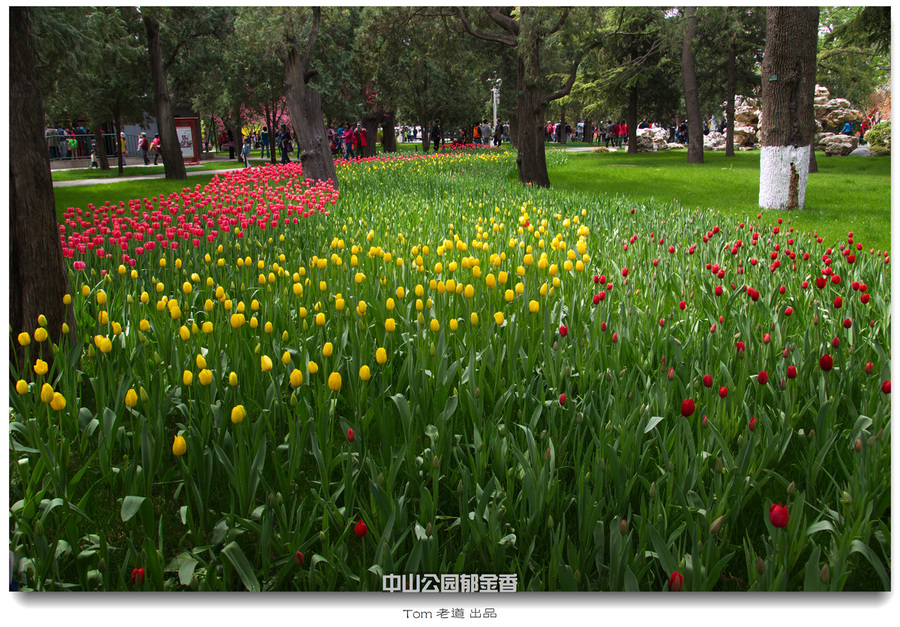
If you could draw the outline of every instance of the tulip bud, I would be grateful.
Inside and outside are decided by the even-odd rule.
[[[702,422],[703,429],[704,428],[708,428],[709,424],[709,421],[707,415],[703,415]]]
[[[743,433],[742,435],[739,435],[738,440],[737,442],[739,447],[743,445],[744,443]]]
[[[549,460],[550,456],[550,451],[551,453],[550,447],[547,447],[547,448],[545,451],[543,458],[545,462]]]
[[[822,583],[828,584],[830,581],[831,575],[829,567],[827,563],[823,567],[819,576]]]
[[[670,460],[668,463],[668,468],[669,472],[673,472],[674,470],[674,463]]]
[[[275,505],[275,498],[274,494],[270,493],[267,498],[267,503],[269,510],[274,509]]]
[[[808,438],[810,440],[812,440],[814,438],[815,434],[815,430],[813,429],[809,431]]]
[[[44,535],[44,531],[43,526],[39,518],[35,522],[33,530],[35,537],[39,537]]]
[[[440,465],[439,459],[437,455],[436,454],[433,458],[433,466],[435,470],[439,469]]]
[[[796,485],[795,481],[792,481],[789,485],[787,489],[787,492],[788,496],[794,496],[796,493]]]
[[[425,532],[427,537],[431,537],[433,532],[433,530],[431,522],[429,522],[426,527]]]
[[[670,368],[668,372],[667,378],[670,381],[674,380],[675,377],[674,368]]]
[[[549,516],[548,519],[547,525],[548,529],[552,530],[554,528],[555,524],[552,516]]]
[[[843,491],[842,494],[841,498],[841,502],[846,505],[851,503],[852,502],[852,498],[851,494],[846,491]]]
[[[601,472],[606,470],[606,463],[605,458],[601,458],[600,463]]]
[[[854,444],[854,449],[857,453],[861,452],[863,448],[863,444],[860,438],[857,438]]]
[[[724,515],[719,517],[711,524],[710,529],[710,535],[717,535],[719,532],[723,523],[725,516]]]
[[[874,446],[875,441],[875,437],[871,435],[867,441],[867,446],[870,447]]]
[[[876,435],[875,438],[880,441],[883,435],[883,426]]]
[[[720,474],[724,472],[724,463],[721,457],[716,459],[715,469],[716,473]]]
[[[766,567],[765,563],[762,558],[758,556],[756,562],[756,568],[757,572],[760,576],[764,575],[766,571]]]
[[[581,412],[577,412],[576,415],[576,423],[578,424],[582,424],[583,420],[583,413]]]
[[[628,522],[627,520],[623,518],[620,522],[619,527],[620,534],[623,536],[627,535],[628,531]]]
[[[299,551],[298,550],[295,554],[295,564],[297,568],[303,567],[305,560],[303,553]]]
[[[475,393],[475,397],[476,399],[480,398],[481,393],[479,387],[476,387]]]
[[[657,487],[655,481],[650,484],[652,485],[651,486],[649,492],[649,496],[652,500],[656,497],[657,493]]]

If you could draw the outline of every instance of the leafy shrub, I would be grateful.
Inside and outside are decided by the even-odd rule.
[[[885,121],[877,124],[870,130],[866,133],[865,137],[866,141],[870,146],[872,150],[890,150],[891,134],[890,121]]]

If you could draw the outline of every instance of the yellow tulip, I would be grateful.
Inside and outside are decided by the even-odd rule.
[[[332,356],[333,352],[333,346],[331,342],[326,342],[322,350],[322,355],[327,358]]]
[[[238,405],[233,408],[231,415],[231,420],[233,424],[239,424],[243,421],[246,416],[246,412],[243,405]]]
[[[28,385],[26,381],[19,379],[16,384],[16,390],[18,394],[23,395],[28,392]]]
[[[205,334],[210,335],[213,331],[213,326],[212,322],[208,321],[205,321],[202,325],[202,330]]]
[[[185,370],[183,373],[183,381],[184,385],[189,386],[192,384],[193,378],[193,373],[189,370]]]
[[[210,370],[204,368],[200,372],[198,376],[201,385],[206,386],[210,385],[212,381],[212,374]]]
[[[46,340],[48,336],[46,329],[42,327],[40,327],[35,330],[34,335],[35,340],[40,343]]]
[[[266,355],[261,355],[261,368],[263,372],[268,372],[272,370],[273,364],[271,358]]]
[[[386,351],[383,347],[379,347],[376,352],[376,362],[380,365],[385,364],[387,360],[387,356]]]
[[[494,315],[494,319],[497,325],[499,326],[503,324],[505,319],[503,313],[501,312],[496,312]]]
[[[26,332],[23,332],[18,335],[18,341],[21,346],[28,346],[31,341],[30,335]]]
[[[234,388],[237,384],[238,380],[236,373],[232,371],[229,375],[229,385]]]
[[[324,313],[319,312],[316,316],[315,321],[317,326],[324,326],[325,322],[325,317]]]
[[[316,374],[318,371],[318,367],[317,363],[313,361],[309,361],[308,365],[308,369],[310,374]]]
[[[179,334],[182,340],[186,341],[190,339],[190,330],[185,326],[181,326],[179,332]]]
[[[57,392],[58,393],[54,393],[53,397],[50,403],[52,409],[56,411],[60,411],[64,409],[66,405],[66,401],[63,395]]]
[[[284,351],[281,360],[283,364],[284,365],[288,365],[291,361],[291,356],[289,352],[288,351]]]
[[[478,312],[472,312],[471,316],[470,317],[470,322],[472,326],[477,326],[479,323],[479,317],[477,313]]]
[[[342,382],[340,374],[336,372],[332,372],[329,376],[328,381],[328,386],[331,391],[338,392],[341,388]]]
[[[110,338],[103,337],[100,342],[100,346],[99,347],[101,352],[105,354],[111,352],[112,348],[112,344]]]
[[[126,406],[133,408],[136,406],[138,398],[137,393],[134,389],[129,389],[126,394],[125,401]]]
[[[394,319],[392,318],[388,318],[385,322],[385,329],[387,332],[391,332],[395,331],[396,327],[396,324]]]
[[[532,313],[538,313],[539,309],[539,304],[536,300],[531,300],[529,303],[529,311]]]
[[[44,361],[40,359],[37,359],[33,368],[35,373],[39,375],[45,375],[48,370],[48,364]]]
[[[449,325],[451,332],[455,332],[458,328],[458,322],[456,318],[450,320]]]
[[[52,401],[54,395],[54,391],[51,385],[47,383],[44,383],[41,389],[40,397],[43,402],[48,403]]]
[[[105,305],[107,302],[107,297],[106,293],[102,290],[101,290],[97,292],[96,298],[99,305]]]
[[[239,329],[245,322],[245,318],[243,314],[239,313],[236,313],[231,315],[230,319],[230,323],[233,329]]]
[[[435,333],[439,331],[440,327],[440,322],[436,319],[432,319],[430,322],[430,330]]]
[[[295,368],[291,373],[290,378],[290,382],[293,387],[299,387],[303,382],[303,375],[301,370]]]
[[[184,437],[180,435],[175,436],[172,448],[172,451],[175,456],[183,456],[186,452],[186,441]]]
[[[359,373],[360,379],[365,382],[370,379],[370,369],[368,365],[364,365],[360,368]]]

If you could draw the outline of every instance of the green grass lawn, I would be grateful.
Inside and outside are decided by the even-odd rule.
[[[567,164],[554,167],[550,172],[551,183],[554,187],[588,193],[619,195],[639,202],[653,198],[664,201],[677,200],[685,207],[713,209],[723,214],[739,217],[758,214],[759,151],[740,152],[734,158],[726,158],[723,152],[705,152],[703,165],[686,164],[686,151],[632,154],[620,153],[567,153]],[[804,210],[778,213],[801,232],[817,230],[824,240],[837,242],[847,237],[848,231],[854,231],[854,240],[867,248],[890,250],[891,202],[891,158],[826,157],[817,152],[819,172],[809,177]]]
[[[727,159],[722,152],[705,152],[703,165],[686,164],[686,151],[628,154],[621,151],[613,153],[566,153],[566,164],[551,166],[550,175],[552,186],[574,192],[617,195],[638,201],[654,199],[665,201],[677,199],[684,207],[710,209],[741,218],[758,214],[759,151],[743,152]],[[890,158],[825,158],[821,153],[818,157],[819,172],[810,177],[804,210],[779,213],[797,229],[803,232],[815,230],[827,241],[836,243],[844,239],[849,231],[854,231],[854,240],[869,248],[890,250],[891,204]],[[231,169],[241,166],[233,161],[217,161],[200,166],[211,171],[209,175],[191,176],[185,181],[148,180],[54,189],[58,216],[68,207],[87,207],[87,203],[100,204],[168,194],[208,183],[216,170]],[[162,173],[162,167],[140,167],[126,168],[127,175]],[[401,154],[408,154],[421,147],[420,143],[400,143],[397,150]],[[87,171],[84,178],[98,175]]]

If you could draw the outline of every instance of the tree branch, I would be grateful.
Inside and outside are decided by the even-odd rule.
[[[511,47],[516,45],[515,39],[511,36],[498,34],[484,33],[474,30],[466,14],[464,7],[457,7],[457,11],[464,28],[471,36],[488,41],[503,44]]]
[[[499,26],[513,36],[518,36],[520,33],[520,28],[517,21],[499,11],[498,7],[483,7],[487,15]]]
[[[601,41],[597,40],[590,44],[584,51],[579,60],[574,62],[568,78],[563,87],[556,91],[541,97],[541,101],[544,106],[548,105],[552,101],[568,95],[570,93],[576,79],[577,73],[581,58],[583,58],[594,49],[601,45]]]
[[[317,7],[313,7],[313,23],[311,31],[304,54],[301,60],[301,66],[306,73],[309,67],[320,23],[321,17],[321,7],[315,6]]]
[[[540,37],[552,34],[560,30],[569,16],[570,7],[564,7],[563,12],[557,24],[549,29],[542,28],[538,28],[538,33]]]

